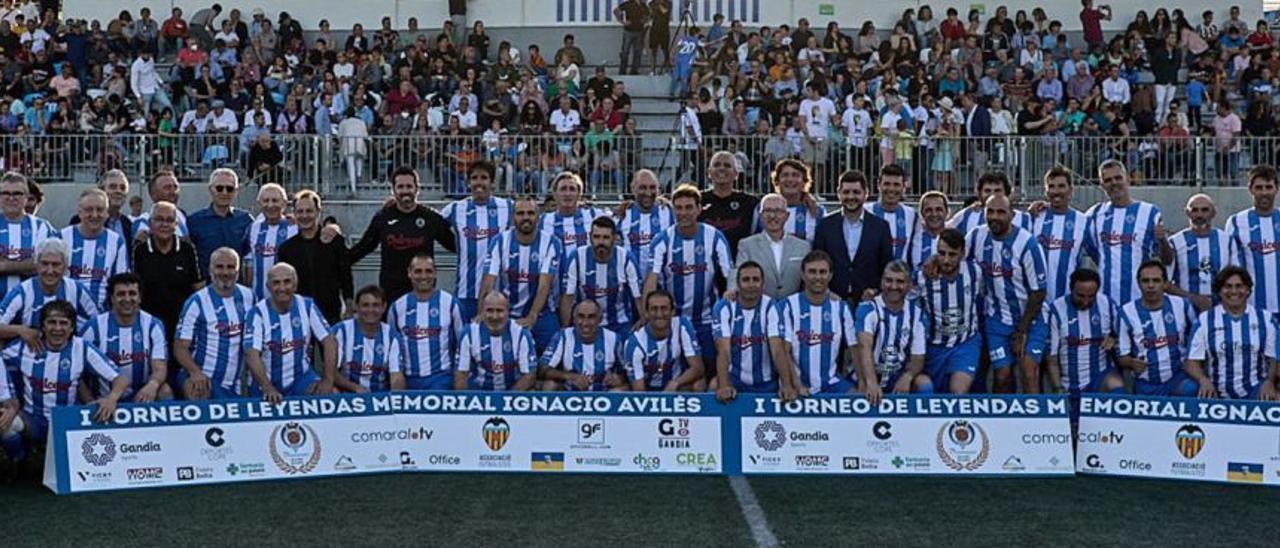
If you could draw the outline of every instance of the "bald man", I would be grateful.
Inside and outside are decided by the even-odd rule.
[[[652,263],[652,255],[651,244],[655,236],[663,231],[675,222],[670,204],[658,201],[659,191],[659,182],[653,171],[646,169],[640,169],[634,175],[632,181],[632,201],[621,203],[615,211],[615,218],[619,219],[618,228],[622,238],[621,244],[628,248],[639,269],[641,276],[648,272]]]
[[[1167,263],[1172,265],[1172,283],[1166,288],[1168,293],[1188,299],[1198,311],[1207,310],[1214,305],[1212,282],[1214,275],[1225,266],[1231,264],[1230,239],[1226,232],[1213,226],[1216,215],[1216,205],[1210,196],[1202,193],[1191,196],[1186,205],[1185,212],[1190,225],[1170,238],[1170,245],[1173,250],[1173,260]]]
[[[753,216],[759,202],[758,197],[736,190],[735,184],[739,176],[736,162],[732,153],[722,150],[713,154],[709,162],[708,177],[712,185],[709,192],[704,191],[702,197],[702,212],[699,220],[720,230],[728,242],[730,254],[736,256],[739,242],[754,233]]]
[[[482,302],[480,321],[468,324],[460,342],[457,365],[454,375],[454,389],[459,390],[509,391],[527,391],[533,388],[536,377],[536,352],[531,332],[509,317],[509,299],[500,291],[490,291]]]
[[[271,403],[278,403],[286,396],[333,393],[336,375],[337,344],[323,315],[312,299],[295,294],[297,285],[297,273],[293,266],[280,262],[267,270],[266,281],[271,296],[258,302],[249,312],[247,329],[243,344],[245,358],[252,380],[249,390],[251,396],[260,397]],[[310,345],[319,341],[323,350],[323,372],[318,376],[311,364]]]

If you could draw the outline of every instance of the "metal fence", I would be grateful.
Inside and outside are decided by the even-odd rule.
[[[183,180],[201,180],[217,167],[235,167],[251,182],[280,182],[292,190],[311,187],[330,195],[366,196],[386,191],[389,173],[400,165],[418,169],[427,191],[448,195],[464,194],[466,166],[483,158],[498,165],[497,192],[549,195],[548,183],[555,174],[568,169],[581,175],[591,196],[608,200],[628,192],[630,173],[642,167],[654,169],[664,185],[687,181],[704,182],[710,155],[724,149],[735,154],[740,174],[739,188],[754,195],[772,191],[769,174],[772,164],[783,157],[799,157],[812,167],[815,193],[833,198],[837,176],[846,168],[874,173],[887,163],[899,164],[908,172],[913,196],[934,188],[955,196],[973,195],[978,174],[991,169],[1006,172],[1016,188],[1037,193],[1043,172],[1055,164],[1065,165],[1086,181],[1096,179],[1096,166],[1106,159],[1120,159],[1130,168],[1135,184],[1193,186],[1239,186],[1249,165],[1280,162],[1280,138],[1240,138],[1224,144],[1211,137],[1037,137],[1015,136],[987,138],[870,139],[860,147],[828,140],[755,136],[704,136],[699,142],[652,134],[642,136],[542,135],[376,135],[358,138],[306,135],[273,135],[271,146],[255,152],[250,139],[238,134],[173,135],[139,134],[0,135],[3,168],[20,171],[42,182],[91,182],[107,169],[120,168],[131,174],[148,174],[162,166],[172,166]]]

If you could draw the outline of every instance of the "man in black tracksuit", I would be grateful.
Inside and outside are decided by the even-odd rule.
[[[354,264],[381,244],[381,263],[379,277],[379,284],[387,294],[387,302],[392,302],[412,289],[406,272],[413,255],[424,253],[433,257],[436,242],[452,252],[456,252],[456,241],[450,226],[439,213],[417,202],[420,185],[417,172],[411,168],[401,167],[395,170],[392,175],[394,205],[379,210],[370,221],[359,242],[349,250],[348,257],[350,264]]]

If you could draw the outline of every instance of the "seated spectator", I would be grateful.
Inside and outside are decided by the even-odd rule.
[[[582,125],[582,121],[578,111],[571,108],[571,99],[567,96],[561,96],[559,100],[559,108],[551,113],[549,120],[551,125],[557,133],[562,135],[571,134],[577,132]]]

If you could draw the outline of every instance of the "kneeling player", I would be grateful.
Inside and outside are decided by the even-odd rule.
[[[916,393],[928,394],[933,392],[933,385],[929,376],[923,373],[926,346],[922,310],[917,303],[905,299],[910,289],[909,268],[904,261],[893,261],[886,266],[881,283],[881,294],[871,301],[860,303],[856,315],[857,345],[854,353],[858,391],[866,395],[873,405],[878,405],[886,389],[895,394]]]
[[[694,390],[699,391],[706,389],[703,379],[704,368],[692,324],[685,317],[674,317],[674,298],[666,290],[657,289],[647,295],[644,300],[648,323],[628,337],[623,354],[624,366],[628,372],[632,391],[659,390],[669,392]]]
[[[337,344],[339,374],[336,379],[336,386],[346,392],[363,393],[405,389],[406,381],[401,365],[404,354],[404,342],[400,335],[381,319],[386,309],[386,298],[382,288],[370,284],[359,290],[355,297],[356,317],[340,322],[332,328],[331,333]]]
[[[621,367],[620,352],[623,341],[616,333],[600,327],[601,313],[599,305],[593,300],[585,300],[577,303],[572,310],[573,326],[559,331],[554,336],[540,360],[539,371],[547,380],[543,382],[543,389],[549,391],[559,390],[584,391],[627,390],[625,375]]]
[[[164,327],[161,321],[140,309],[141,281],[136,274],[127,272],[111,276],[107,282],[107,290],[109,311],[98,315],[84,326],[81,335],[87,342],[102,351],[119,369],[119,373],[130,380],[130,386],[122,397],[125,401],[142,403],[173,399],[173,393],[167,382],[167,350]],[[81,386],[95,394],[105,394],[110,390],[108,382],[99,378],[99,386],[90,391],[87,384]]]
[[[511,319],[509,315],[509,301],[506,295],[498,291],[491,291],[483,300],[481,313],[482,321],[467,324],[459,346],[458,363],[453,376],[455,390],[516,391],[527,391],[532,389],[536,380],[535,362],[536,358],[535,344],[530,331]]]
[[[738,267],[736,278],[737,293],[734,299],[721,299],[715,306],[713,313],[713,333],[717,347],[716,360],[716,374],[711,387],[721,402],[732,400],[738,392],[753,393],[777,393],[782,400],[788,401],[797,397],[790,369],[775,370],[767,337],[768,323],[779,321],[773,299],[763,293],[763,268],[756,261],[747,261]]]
[[[815,250],[810,252],[801,260],[801,268],[804,290],[779,301],[777,305],[778,321],[769,323],[770,346],[779,369],[786,368],[790,370],[795,390],[802,396],[824,393],[850,393],[855,387],[841,372],[841,354],[847,360],[856,341],[852,315],[847,304],[829,291],[832,264],[830,256],[825,251]]]
[[[1235,265],[1223,268],[1214,278],[1213,288],[1221,304],[1203,312],[1199,315],[1185,367],[1187,374],[1198,383],[1198,397],[1203,398],[1216,398],[1277,400],[1277,384],[1280,380],[1280,366],[1277,362],[1274,320],[1265,312],[1257,309],[1248,302],[1254,283],[1246,270]]]
[[[1183,367],[1197,316],[1191,302],[1181,297],[1165,294],[1168,281],[1166,266],[1158,260],[1148,260],[1139,267],[1136,277],[1141,296],[1139,300],[1124,305],[1119,313],[1116,365],[1133,373],[1133,392],[1139,395],[1174,396],[1194,396],[1198,389],[1197,383],[1187,376]]]
[[[1071,405],[1070,415],[1073,425],[1078,420],[1079,399],[1082,393],[1096,393],[1100,392],[1125,393],[1123,378],[1112,366],[1110,353],[1115,347],[1116,308],[1108,297],[1098,293],[1102,279],[1093,269],[1078,269],[1069,278],[1070,293],[1055,300],[1048,308],[1050,333],[1046,368],[1052,391],[1059,393],[1068,392]]]
[[[260,301],[250,310],[248,328],[244,342],[245,360],[253,381],[249,388],[250,396],[260,396],[270,403],[279,403],[284,397],[313,394],[323,395],[332,393],[336,377],[336,344],[323,315],[310,298],[295,294],[297,283],[296,269],[287,263],[278,263],[267,271],[267,280],[270,296]],[[312,340],[322,343],[323,374],[318,376],[312,367],[310,352]]]

